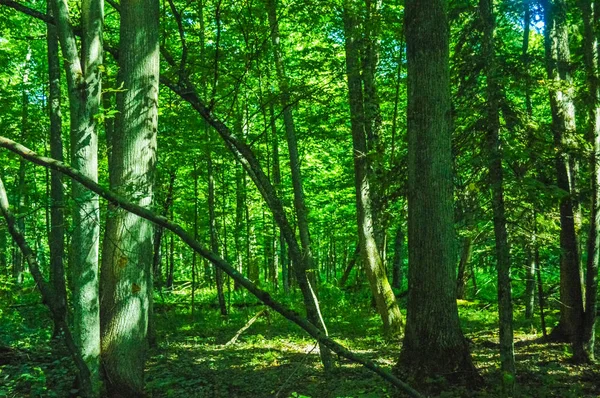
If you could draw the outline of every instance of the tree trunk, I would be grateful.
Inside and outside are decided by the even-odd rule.
[[[216,212],[214,178],[213,163],[211,153],[210,137],[207,134],[207,147],[206,151],[207,159],[208,196],[209,224],[210,244],[212,252],[219,253],[218,247],[216,217]],[[224,295],[223,284],[223,275],[221,270],[215,267],[215,276],[218,301],[221,315],[227,315],[227,309]]]
[[[515,374],[512,291],[510,277],[510,269],[511,263],[506,222],[504,195],[502,161],[503,157],[500,136],[500,117],[499,112],[500,88],[494,41],[495,19],[493,8],[493,0],[480,0],[479,5],[483,26],[483,33],[482,54],[485,61],[484,68],[487,84],[487,136],[489,156],[489,176],[492,194],[492,204],[495,239],[497,268],[500,356],[502,375],[502,383],[504,395],[512,396],[514,390]]]
[[[102,356],[106,378],[106,389],[111,397],[143,397],[143,376],[146,352],[149,306],[152,293],[152,248],[153,229],[151,223],[111,204],[107,220],[103,251],[102,294]],[[112,146],[112,158],[109,167],[111,188],[143,207],[150,208],[153,202],[154,174],[156,159],[156,142],[158,107],[159,46],[158,37],[159,4],[157,0],[142,0],[135,2],[124,0],[121,4],[120,40],[119,49],[119,84],[124,88],[117,98],[118,112]]]
[[[576,145],[575,110],[573,101],[574,89],[570,69],[570,58],[567,13],[567,5],[565,0],[544,0],[546,70],[550,81],[549,92],[552,117],[552,130],[557,151],[556,161],[557,183],[558,188],[564,191],[564,197],[560,199],[560,223],[561,227],[560,240],[561,255],[560,266],[560,320],[550,336],[555,340],[574,342],[583,316],[583,305],[579,248],[575,225],[575,212],[570,170],[572,151]]]
[[[477,374],[472,362],[467,343],[461,331],[456,300],[456,283],[454,245],[452,187],[452,170],[449,57],[449,31],[446,2],[442,0],[423,1],[419,0],[407,0],[405,8],[405,27],[407,51],[408,91],[408,220],[409,288],[405,337],[396,372],[411,375],[422,382],[445,374],[450,382],[475,379]]]
[[[67,297],[63,258],[65,257],[64,240],[65,229],[64,224],[64,213],[65,207],[62,177],[57,171],[51,171],[50,204],[50,232],[48,236],[50,255],[50,276],[49,280],[54,289],[58,306],[67,309]],[[59,53],[57,32],[55,26],[47,24],[47,32],[49,87],[50,141],[50,153],[52,158],[60,161],[64,161],[63,154],[60,77]],[[51,7],[52,0],[48,0],[47,9],[51,16],[53,15]],[[53,335],[57,336],[59,331],[55,329]]]
[[[346,60],[346,70],[347,74],[353,145],[358,233],[361,257],[378,313],[382,319],[385,334],[392,337],[401,335],[402,329],[402,318],[394,294],[388,281],[386,271],[381,258],[379,248],[375,234],[375,219],[373,215],[373,211],[370,186],[372,178],[371,164],[368,157],[366,121],[361,84],[359,56],[359,46],[360,38],[356,11],[349,0],[344,5],[344,17]]]
[[[276,127],[275,113],[273,104],[271,103],[269,107],[269,111],[272,139],[272,172],[273,184],[276,192],[280,197],[281,193],[281,174],[279,148],[279,139]],[[289,280],[288,265],[286,259],[286,250],[285,239],[281,230],[279,227],[278,248],[279,246],[278,258],[282,274],[282,283],[285,294],[289,293],[289,286],[290,288]],[[277,266],[275,266],[275,267],[277,271]]]
[[[83,32],[81,43],[81,57],[78,53],[76,41],[69,18],[68,3],[64,0],[55,0],[53,4],[59,38],[65,63],[70,106],[71,165],[95,182],[98,178],[98,128],[96,116],[99,112],[101,99],[101,82],[100,71],[102,63],[102,29],[104,12],[102,0],[84,0],[81,6],[81,15]],[[76,182],[72,184],[72,197],[76,204],[73,209],[72,220],[74,230],[72,234],[70,252],[70,266],[74,312],[74,336],[81,351],[81,355],[88,365],[95,394],[99,394],[100,384],[100,328],[98,266],[99,233],[99,202],[97,196]]]
[[[376,82],[376,72],[379,59],[379,40],[381,33],[381,12],[382,0],[365,0],[365,12],[362,66],[362,72],[358,78],[362,78],[362,83],[364,91],[363,101],[364,105],[364,127],[366,138],[366,146],[367,166],[370,173],[369,183],[371,202],[371,216],[373,220],[373,233],[382,262],[385,267],[385,218],[383,198],[383,161],[384,149],[381,142],[381,130],[382,122],[379,99]],[[355,45],[359,46],[361,41],[357,40]]]
[[[535,280],[537,264],[536,263],[536,256],[535,252],[537,249],[536,247],[528,248],[526,268],[526,275],[525,298],[525,319],[530,320],[533,318],[534,309],[535,305]]]
[[[600,75],[598,59],[600,52],[600,44],[598,39],[600,24],[600,5],[599,1],[583,0],[581,4],[584,23],[584,57],[587,75],[589,95],[588,100],[589,125],[590,139],[593,150],[591,158],[592,182],[592,203],[587,259],[585,310],[580,331],[573,349],[575,361],[581,363],[594,363],[595,330],[597,310],[598,274],[598,267],[600,260],[600,113]]]
[[[271,36],[276,70],[283,109],[283,115],[290,160],[290,165],[294,197],[294,202],[302,251],[303,261],[294,264],[296,271],[296,277],[302,292],[309,321],[318,327],[327,334],[327,330],[320,311],[317,295],[317,276],[311,246],[308,219],[308,211],[305,202],[295,128],[290,100],[288,83],[284,68],[283,56],[280,46],[280,39],[275,0],[266,0],[266,5],[269,23],[271,30]],[[327,347],[320,343],[320,357],[326,372],[333,367],[331,353]]]

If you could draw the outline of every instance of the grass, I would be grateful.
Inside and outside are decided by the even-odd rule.
[[[159,296],[156,300],[158,347],[150,351],[146,372],[148,395],[155,397],[391,397],[393,392],[390,385],[364,369],[338,357],[338,366],[332,374],[324,375],[319,361],[318,347],[303,331],[272,311],[261,317],[230,346],[224,346],[247,321],[263,308],[253,297],[241,292],[232,292],[230,316],[223,317],[218,314],[214,292],[205,289],[198,292],[194,319],[190,316],[190,292],[184,289]],[[35,303],[36,293],[29,289],[0,307],[0,378],[0,397],[67,397],[72,386],[73,367],[63,348],[50,341],[51,325],[44,307]],[[570,348],[564,344],[549,344],[540,342],[541,332],[537,318],[533,323],[524,320],[520,308],[516,305],[515,320],[515,345],[517,365],[518,397],[600,397],[599,373],[596,367],[575,365],[569,362]],[[331,337],[389,370],[395,364],[401,345],[400,341],[385,341],[381,335],[380,322],[370,305],[370,298],[366,291],[348,293],[327,285],[321,289],[322,303]],[[463,331],[470,342],[473,359],[486,382],[485,388],[475,392],[459,389],[444,392],[440,397],[498,397],[500,380],[496,307],[484,302],[459,302]],[[290,305],[301,302],[298,294],[283,299]],[[553,326],[557,314],[551,310],[546,323]]]

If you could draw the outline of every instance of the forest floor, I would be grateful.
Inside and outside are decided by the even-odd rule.
[[[264,308],[251,296],[238,292],[232,294],[230,316],[219,316],[213,294],[204,292],[198,296],[194,320],[190,317],[189,290],[183,289],[158,296],[156,300],[158,347],[151,350],[147,365],[146,380],[148,395],[154,397],[325,397],[391,397],[393,389],[389,384],[360,366],[338,357],[338,366],[332,374],[325,376],[319,361],[318,346],[303,331],[272,311],[266,311],[232,344],[224,346],[247,322]],[[0,397],[69,397],[72,387],[73,367],[63,348],[50,340],[51,324],[43,306],[36,304],[36,293],[32,289],[12,305],[0,304]],[[594,366],[579,366],[569,363],[570,349],[569,345],[542,343],[538,315],[533,323],[523,321],[523,315],[516,305],[515,344],[517,367],[517,396],[539,398],[549,397],[574,398],[600,396],[600,370]],[[322,289],[322,299],[330,335],[347,347],[388,369],[394,365],[400,351],[400,341],[387,342],[382,337],[378,318],[369,304],[367,292],[346,292],[330,287]],[[500,397],[500,374],[495,306],[481,301],[460,301],[459,305],[464,333],[470,342],[474,363],[487,383],[483,389],[473,392],[463,388],[446,391],[439,397]],[[556,312],[550,311],[548,325],[554,325]],[[299,297],[291,296],[287,304],[301,301]]]

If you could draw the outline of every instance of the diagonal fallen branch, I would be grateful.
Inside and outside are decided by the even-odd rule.
[[[338,355],[361,365],[377,374],[412,397],[423,398],[421,394],[406,383],[383,369],[373,362],[354,353],[327,336],[305,318],[272,298],[269,293],[261,289],[252,282],[246,278],[221,257],[204,247],[178,224],[154,213],[150,210],[134,204],[123,197],[99,185],[69,166],[52,158],[41,156],[20,144],[5,137],[0,136],[0,146],[9,150],[31,162],[57,171],[73,179],[111,203],[121,208],[173,232],[193,250],[213,263],[265,304],[286,318],[299,326],[315,339],[329,348]]]
[[[253,317],[240,329],[238,331],[224,346],[229,346],[235,343],[242,333],[248,329],[259,317],[267,312],[267,311],[268,310],[264,309],[260,311]]]

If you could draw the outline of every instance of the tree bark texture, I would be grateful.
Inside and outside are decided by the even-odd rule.
[[[70,149],[71,163],[75,168],[94,181],[98,179],[98,125],[96,117],[100,109],[101,95],[101,82],[100,69],[103,53],[102,31],[104,10],[102,0],[84,0],[81,5],[81,20],[82,25],[81,54],[77,51],[77,44],[69,16],[68,2],[64,0],[55,0],[53,4],[57,29],[65,64],[70,107]],[[94,391],[98,394],[100,386],[100,330],[98,261],[99,239],[99,202],[97,196],[77,183],[72,185],[72,197],[75,203],[72,215],[73,231],[70,250],[70,278],[73,297],[74,336],[81,351],[81,355],[88,365]]]
[[[408,249],[409,263],[408,277],[409,285],[405,337],[396,372],[402,374],[410,374],[421,381],[442,375],[451,383],[476,378],[476,371],[472,363],[467,343],[461,331],[456,300],[456,286],[453,217],[449,56],[449,28],[447,16],[447,2],[443,0],[407,0],[405,8],[405,27],[407,51],[408,126],[408,168],[409,176],[408,199]]]
[[[102,357],[106,378],[107,391],[113,397],[132,397],[143,396],[143,376],[147,343],[147,334],[150,297],[152,293],[152,248],[153,229],[151,223],[116,206],[109,206],[103,250],[101,339],[102,343]],[[109,165],[110,187],[143,208],[149,208],[153,203],[154,174],[156,159],[156,143],[158,108],[159,62],[158,22],[159,18],[159,4],[157,0],[121,1],[120,43],[119,48],[119,85],[123,85],[124,91],[117,96],[118,112],[112,146],[112,157]]]

